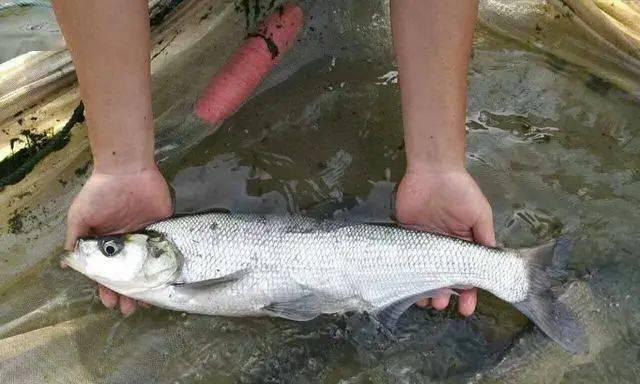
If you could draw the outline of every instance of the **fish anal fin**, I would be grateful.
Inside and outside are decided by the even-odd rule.
[[[377,320],[389,330],[391,331],[395,331],[399,318],[416,302],[422,299],[433,297],[439,294],[456,294],[458,293],[448,288],[441,289],[427,291],[404,298],[391,304],[374,314]]]
[[[174,286],[195,289],[202,289],[225,285],[236,282],[245,276],[249,271],[248,269],[242,269],[235,272],[222,276],[210,279],[196,281],[190,282],[182,282],[180,281],[173,283]]]

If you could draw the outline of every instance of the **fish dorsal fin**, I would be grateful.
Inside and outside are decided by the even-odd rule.
[[[396,328],[399,319],[413,304],[421,299],[432,297],[439,293],[457,294],[454,290],[443,288],[445,289],[432,290],[409,296],[393,303],[385,307],[376,313],[375,314],[376,319],[389,330],[393,332]]]
[[[171,219],[192,216],[196,216],[212,214],[216,213],[221,214],[230,214],[231,210],[227,208],[221,207],[213,207],[202,210],[193,212],[181,212],[175,213],[171,217]]]
[[[305,216],[326,219],[333,218],[336,211],[347,211],[357,206],[358,205],[358,201],[356,197],[351,195],[345,194],[339,199],[331,199],[311,204],[302,210]]]
[[[228,284],[233,283],[239,280],[243,277],[249,272],[249,268],[245,268],[237,271],[230,274],[210,279],[203,280],[190,282],[178,281],[172,284],[177,287],[182,287],[196,289],[200,289],[214,287]]]

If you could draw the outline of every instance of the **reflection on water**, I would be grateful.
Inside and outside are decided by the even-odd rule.
[[[640,367],[640,306],[637,283],[639,276],[637,238],[640,213],[640,138],[638,124],[640,109],[614,88],[594,87],[587,74],[569,66],[558,67],[545,57],[484,34],[476,43],[470,78],[468,113],[468,167],[493,205],[498,242],[513,247],[533,245],[563,233],[571,235],[575,242],[563,299],[579,312],[588,329],[591,351],[588,356],[570,357],[533,328],[513,308],[482,292],[477,313],[465,320],[454,312],[411,309],[400,321],[399,343],[388,342],[365,315],[327,316],[302,324],[278,319],[231,319],[179,314],[155,309],[140,312],[128,319],[105,313],[98,304],[87,299],[92,284],[73,273],[58,271],[52,262],[35,271],[28,287],[18,285],[5,292],[0,305],[0,323],[14,319],[20,304],[10,298],[15,290],[29,289],[43,302],[24,306],[39,307],[56,321],[80,317],[88,324],[66,340],[69,350],[79,350],[82,370],[104,382],[132,382],[138,380],[168,383],[303,382],[348,383],[419,382],[569,382],[573,383],[636,382]],[[179,161],[166,164],[165,173],[176,191],[176,210],[182,213],[223,207],[238,212],[304,212],[317,215],[355,215],[374,220],[388,220],[393,214],[393,188],[403,175],[404,161],[398,86],[391,77],[394,70],[388,46],[380,50],[364,47],[359,55],[320,54],[285,81],[260,93],[217,130],[186,153]],[[63,292],[71,300],[68,305],[53,306],[49,303]],[[28,322],[0,332],[19,333],[20,327],[39,327]]]

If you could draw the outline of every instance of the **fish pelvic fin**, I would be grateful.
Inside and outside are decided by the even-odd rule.
[[[566,305],[559,301],[552,291],[557,279],[561,265],[566,263],[571,246],[571,241],[567,238],[563,237],[553,241],[539,246],[520,250],[521,256],[527,261],[529,273],[529,291],[526,299],[519,302],[513,303],[515,307],[537,325],[546,335],[559,344],[566,350],[574,354],[586,354],[588,350],[588,342],[583,326]]]
[[[316,297],[312,295],[307,295],[298,299],[294,299],[289,301],[275,302],[268,304],[262,308],[263,311],[272,316],[279,317],[295,321],[308,321],[313,319],[318,316],[321,312],[316,302]]]
[[[296,321],[306,321],[311,320],[323,313],[323,307],[326,303],[335,300],[331,297],[321,292],[311,292],[299,297],[281,301],[275,301],[263,307],[262,310],[266,313],[272,316],[284,318]]]

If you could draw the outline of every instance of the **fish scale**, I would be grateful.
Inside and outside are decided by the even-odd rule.
[[[68,258],[69,265],[119,293],[168,309],[212,315],[237,316],[275,316],[302,321],[324,314],[367,311],[392,330],[400,316],[415,300],[435,295],[438,289],[474,286],[484,289],[515,306],[551,337],[571,352],[585,351],[584,333],[569,310],[552,297],[549,269],[554,251],[568,252],[567,242],[562,240],[527,249],[503,249],[487,247],[451,237],[386,225],[315,219],[301,216],[208,213],[172,218],[151,225],[139,234],[124,235],[120,238],[81,240],[73,253]],[[139,268],[139,271],[117,274],[118,269]],[[108,255],[105,241],[111,241]]]
[[[507,301],[514,302],[526,299],[527,290],[525,262],[515,254],[483,247],[454,238],[379,225],[339,223],[292,216],[229,215],[214,213],[203,215],[182,217],[152,225],[148,228],[161,233],[174,242],[183,255],[182,279],[187,282],[215,279],[245,268],[282,277],[293,278],[298,284],[336,297],[353,296],[353,289],[371,307],[358,309],[372,310],[381,304],[377,298],[386,298],[383,302],[393,301],[398,291],[409,292],[412,288],[428,291],[447,286],[472,285],[491,290]],[[320,276],[328,273],[335,277],[330,282]]]

